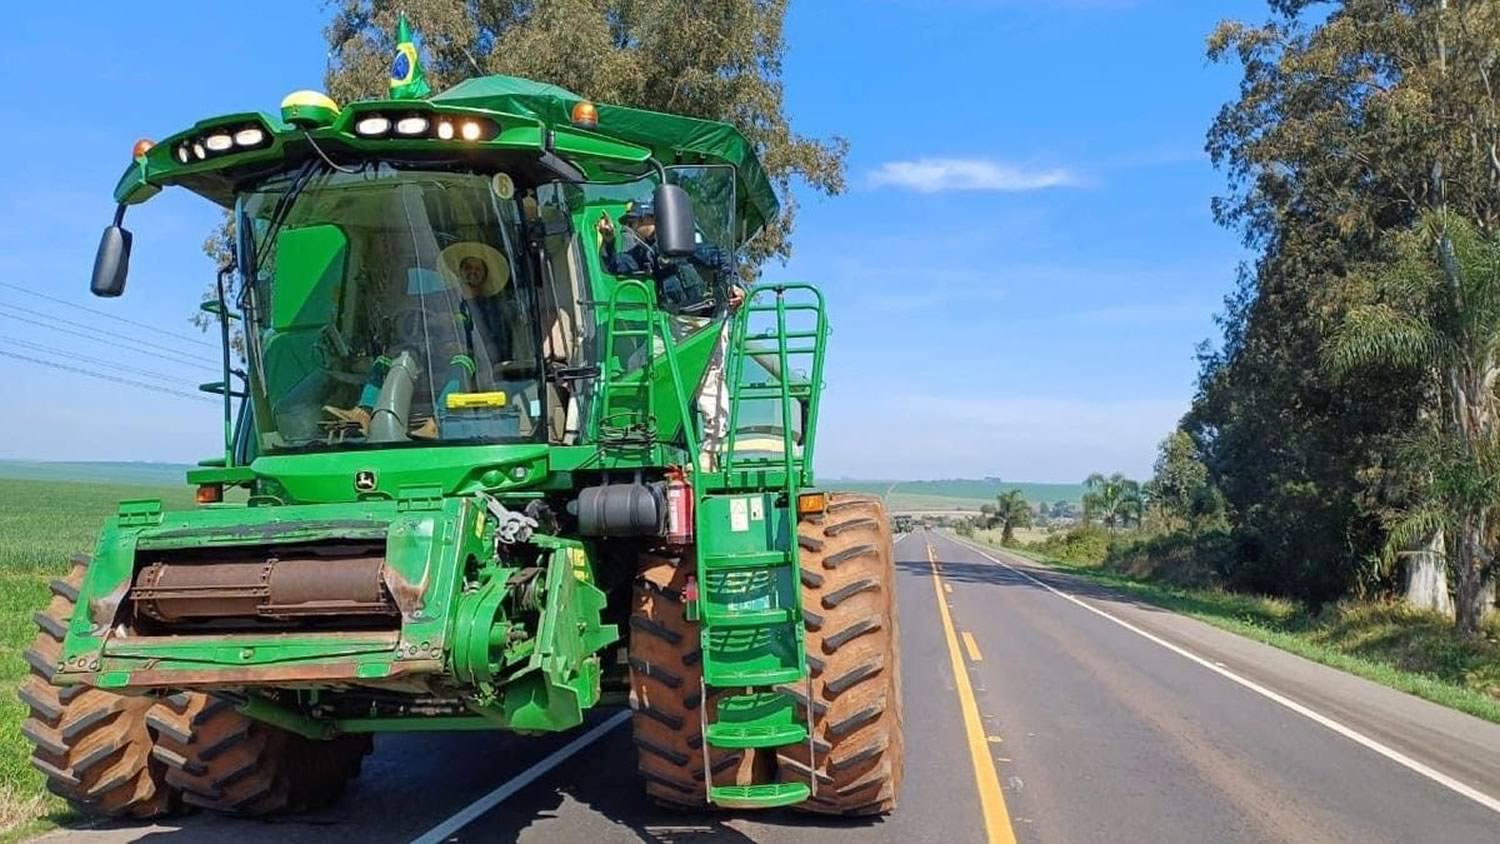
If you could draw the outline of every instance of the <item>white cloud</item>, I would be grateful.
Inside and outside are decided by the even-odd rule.
[[[869,177],[870,185],[897,187],[927,193],[956,190],[1003,191],[1007,192],[1030,191],[1059,187],[1077,186],[1082,183],[1078,175],[1065,168],[1041,169],[1036,170],[986,159],[921,158],[913,161],[894,161],[881,164]]]

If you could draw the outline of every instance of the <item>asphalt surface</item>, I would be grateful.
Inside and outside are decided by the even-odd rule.
[[[1004,555],[941,535],[917,533],[896,543],[906,734],[906,773],[899,809],[884,821],[828,823],[787,812],[681,816],[652,807],[639,795],[628,726],[618,727],[487,809],[436,840],[466,842],[845,842],[851,835],[870,842],[1114,842],[1500,842],[1500,727],[1422,701]],[[578,737],[576,733],[542,740],[480,734],[384,736],[346,800],[331,810],[290,819],[253,821],[198,816],[165,825],[58,831],[42,838],[49,842],[311,842],[316,841],[405,842],[418,840]]]

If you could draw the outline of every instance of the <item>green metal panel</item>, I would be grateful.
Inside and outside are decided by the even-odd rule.
[[[362,677],[382,677],[403,672],[409,664],[441,669],[439,657],[447,647],[448,627],[465,558],[485,552],[481,533],[455,527],[482,524],[482,513],[469,498],[440,498],[438,508],[404,512],[399,501],[370,501],[344,505],[209,508],[160,514],[157,524],[144,524],[139,513],[122,511],[105,528],[88,571],[63,650],[64,667],[58,682],[78,682],[88,675],[108,675],[112,686],[127,687],[140,683],[137,672],[148,671],[156,678],[144,685],[161,686],[171,672],[220,668],[240,671],[271,667],[313,669],[339,665]],[[411,595],[404,612],[399,637],[379,634],[247,634],[204,636],[116,637],[112,630],[115,614],[131,583],[139,555],[182,549],[200,550],[327,541],[384,540],[388,582]]]
[[[287,229],[279,234],[273,291],[271,298],[271,326],[276,332],[319,331],[332,322],[346,268],[348,240],[342,229],[335,225],[321,224]]]
[[[779,491],[759,491],[736,495],[712,495],[703,500],[699,549],[704,558],[711,559],[723,556],[775,551],[785,555],[793,543],[795,524],[785,504],[778,506]]]

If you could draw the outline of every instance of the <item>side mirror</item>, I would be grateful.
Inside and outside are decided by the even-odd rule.
[[[655,236],[659,253],[667,257],[678,258],[691,257],[696,251],[696,234],[692,204],[687,192],[677,185],[663,184],[655,189],[653,200],[656,226]]]
[[[132,239],[132,234],[117,223],[106,228],[101,238],[92,273],[91,292],[98,297],[119,297],[123,292],[126,282]]]

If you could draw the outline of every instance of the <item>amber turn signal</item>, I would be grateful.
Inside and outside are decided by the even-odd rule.
[[[147,154],[155,145],[153,140],[143,138],[136,141],[133,146],[132,153],[132,158],[138,158]]]
[[[197,487],[195,497],[197,503],[202,504],[220,503],[223,499],[223,484],[204,484]]]
[[[576,127],[586,129],[595,129],[598,124],[598,114],[596,106],[592,102],[584,100],[575,104],[571,111],[571,122]]]
[[[797,502],[797,511],[800,516],[823,514],[827,509],[827,493],[819,492],[800,493]]]

